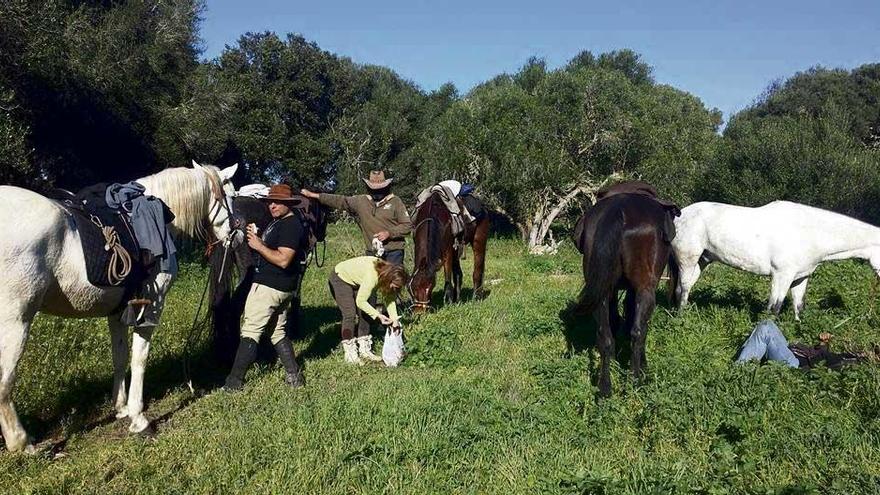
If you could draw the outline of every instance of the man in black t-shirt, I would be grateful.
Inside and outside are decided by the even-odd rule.
[[[285,335],[284,329],[287,318],[286,310],[298,291],[304,267],[307,235],[300,220],[291,209],[292,202],[296,201],[289,186],[282,184],[272,186],[265,200],[274,220],[259,237],[254,224],[248,225],[248,245],[257,255],[254,280],[246,301],[239,345],[233,366],[224,386],[228,391],[242,388],[244,374],[256,358],[259,339],[268,328],[272,330],[271,341],[286,371],[286,383],[294,388],[304,386],[304,379],[295,359],[291,342]]]

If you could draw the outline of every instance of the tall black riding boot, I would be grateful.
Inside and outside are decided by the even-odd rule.
[[[289,339],[285,337],[273,345],[286,372],[285,382],[292,387],[296,388],[304,386],[304,378],[295,359],[292,344]]]
[[[249,338],[241,338],[230,374],[227,377],[223,389],[230,391],[243,389],[243,379],[246,372],[249,367],[255,360],[257,356],[258,344],[253,340]]]

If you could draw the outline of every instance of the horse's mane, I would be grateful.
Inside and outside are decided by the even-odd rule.
[[[206,165],[203,170],[183,167],[165,169],[161,172],[136,180],[146,187],[146,193],[161,198],[174,214],[175,218],[172,224],[174,229],[186,236],[202,239],[208,238],[207,220],[214,191],[219,191],[222,186],[217,167]]]
[[[449,211],[434,192],[420,207],[416,213],[415,224],[417,230],[413,232],[414,238],[422,229],[428,233],[425,240],[426,248],[424,252],[425,257],[420,260],[421,252],[415,253],[416,259],[416,269],[424,267],[427,271],[427,275],[434,276],[442,261],[443,246],[442,245],[444,228],[446,223],[441,221],[441,214]]]

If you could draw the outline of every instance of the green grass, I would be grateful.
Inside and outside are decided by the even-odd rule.
[[[332,229],[326,266],[308,271],[304,286],[305,337],[294,345],[304,357],[307,388],[295,392],[284,387],[279,367],[253,367],[243,393],[230,394],[210,389],[225,372],[212,363],[205,335],[193,352],[194,383],[207,393],[194,399],[183,384],[184,344],[204,282],[204,269],[187,265],[171,294],[163,323],[155,337],[147,374],[147,415],[161,420],[154,440],[128,436],[123,422],[107,421],[111,383],[109,339],[104,321],[38,318],[20,369],[16,403],[28,430],[39,439],[65,439],[61,456],[0,453],[0,487],[7,493],[661,493],[880,493],[880,373],[873,362],[837,373],[822,369],[804,373],[773,364],[734,366],[731,359],[762,313],[770,281],[713,264],[694,289],[693,306],[676,315],[662,303],[653,314],[647,339],[648,379],[644,385],[632,387],[622,366],[613,365],[614,397],[597,403],[595,395],[596,352],[586,349],[588,324],[568,318],[565,308],[581,287],[580,259],[568,245],[552,258],[527,256],[518,240],[492,240],[486,278],[492,292],[486,300],[447,306],[406,327],[410,354],[400,369],[345,366],[338,348],[338,316],[326,286],[327,271],[335,262],[359,252],[358,238],[349,225]],[[869,348],[880,342],[879,315],[872,295],[873,271],[857,262],[824,265],[812,279],[802,323],[796,323],[788,306],[778,323],[789,338],[813,343],[819,331],[832,330],[837,348]],[[472,259],[465,260],[466,288]]]

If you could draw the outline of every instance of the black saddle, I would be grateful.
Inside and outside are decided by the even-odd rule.
[[[461,203],[476,221],[482,220],[488,213],[482,201],[473,195],[467,194],[469,195],[460,196]]]

